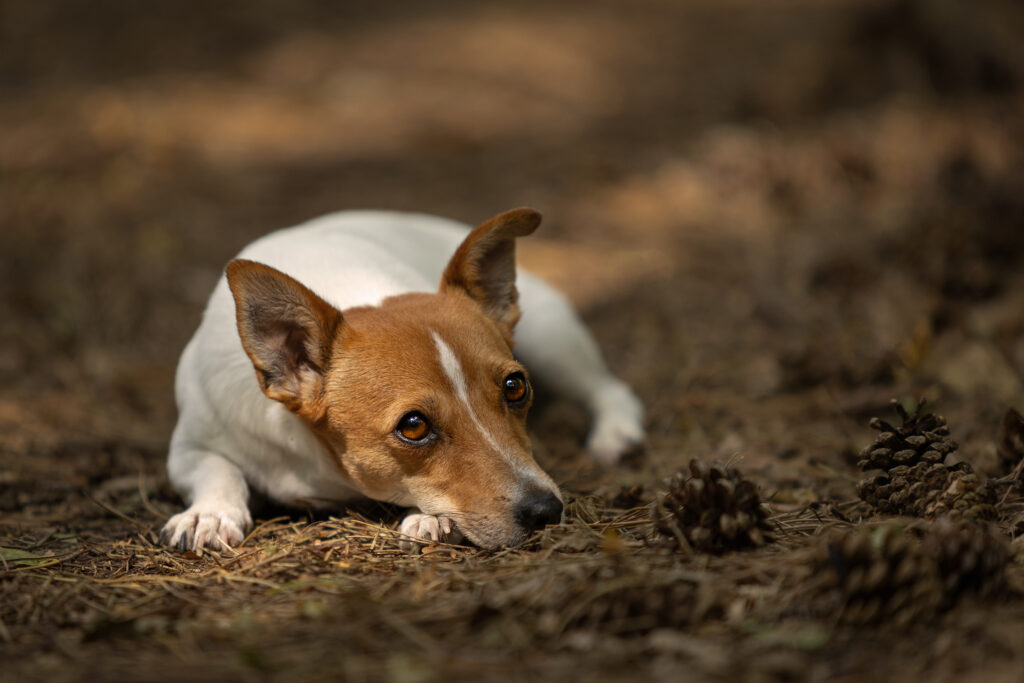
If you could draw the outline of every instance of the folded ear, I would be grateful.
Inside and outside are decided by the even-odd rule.
[[[482,224],[469,234],[452,257],[443,274],[440,287],[440,293],[463,292],[479,304],[485,313],[499,325],[511,341],[513,327],[519,318],[518,295],[515,285],[515,238],[533,233],[541,221],[541,213],[528,208],[519,208],[500,214]]]
[[[243,347],[255,368],[261,389],[268,397],[281,402],[292,411],[314,420],[322,416],[324,383],[331,355],[331,346],[342,325],[342,316],[339,311],[299,282],[275,269],[252,261],[238,259],[229,263],[226,269],[228,283],[235,300],[237,326]]]

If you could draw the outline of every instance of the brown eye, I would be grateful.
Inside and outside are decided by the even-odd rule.
[[[420,412],[410,412],[402,417],[395,430],[396,435],[405,441],[415,443],[422,442],[431,434],[429,422]]]
[[[523,401],[526,397],[528,392],[528,386],[525,378],[522,373],[516,372],[506,377],[503,382],[503,393],[505,400],[511,403],[515,403]]]

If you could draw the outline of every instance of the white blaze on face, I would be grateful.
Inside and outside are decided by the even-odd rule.
[[[481,434],[494,451],[498,452],[508,458],[491,433],[483,426],[472,407],[469,400],[466,379],[461,364],[452,349],[440,336],[437,332],[432,330],[431,333],[437,347],[442,368],[454,388],[456,397],[466,410],[471,420]]]
[[[478,417],[470,401],[465,373],[459,360],[452,348],[446,343],[436,331],[430,330],[438,351],[439,360],[444,372],[454,389],[455,396],[462,405],[473,424],[493,451],[501,456],[521,477],[520,483],[532,482],[550,490],[561,500],[561,495],[557,487],[547,474],[535,465],[531,466],[525,464],[519,459],[515,458],[507,448],[502,447],[492,433],[486,429]]]

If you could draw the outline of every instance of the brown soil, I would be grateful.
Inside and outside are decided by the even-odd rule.
[[[0,4],[0,551],[0,678],[15,680],[641,680],[1018,680],[1024,663],[1020,485],[1004,479],[994,529],[1011,550],[1007,587],[994,597],[946,596],[908,626],[851,622],[815,599],[825,538],[852,527],[899,526],[916,541],[931,532],[932,521],[885,518],[856,500],[857,453],[874,439],[868,417],[893,418],[888,400],[924,396],[947,418],[961,458],[986,479],[1006,478],[1020,452],[1000,447],[1000,422],[1008,408],[1024,406],[1024,9],[1010,0],[854,0],[433,3],[249,3],[4,2]],[[266,508],[237,556],[184,556],[155,546],[155,532],[180,503],[167,485],[162,458],[174,419],[173,368],[223,264],[246,242],[273,229],[344,207],[422,210],[473,222],[518,205],[535,206],[547,217],[522,260],[570,292],[600,340],[612,367],[635,386],[649,407],[646,452],[610,470],[591,466],[579,452],[586,422],[579,408],[549,399],[530,418],[538,459],[572,497],[566,520],[517,549],[493,553],[440,545],[404,554],[390,532],[399,511],[374,505],[330,517]],[[644,506],[690,458],[728,461],[760,486],[778,532],[774,542],[756,550],[690,555],[652,537]]]

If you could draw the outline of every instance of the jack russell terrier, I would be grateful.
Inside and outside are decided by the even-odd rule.
[[[398,528],[407,537],[437,540],[461,535],[483,549],[519,544],[534,530],[561,520],[563,505],[558,486],[534,461],[524,422],[533,397],[528,368],[555,390],[586,405],[593,421],[586,445],[592,458],[608,465],[643,441],[642,405],[629,387],[608,372],[595,342],[562,295],[528,273],[515,273],[515,238],[533,233],[542,219],[538,212],[523,208],[504,213],[475,228],[427,215],[364,211],[340,212],[270,234],[245,247],[216,285],[197,331],[184,350],[175,377],[179,416],[167,457],[169,479],[189,505],[162,528],[161,541],[182,550],[227,549],[241,542],[252,523],[248,505],[250,486],[278,502],[331,506],[366,497],[414,508]]]

